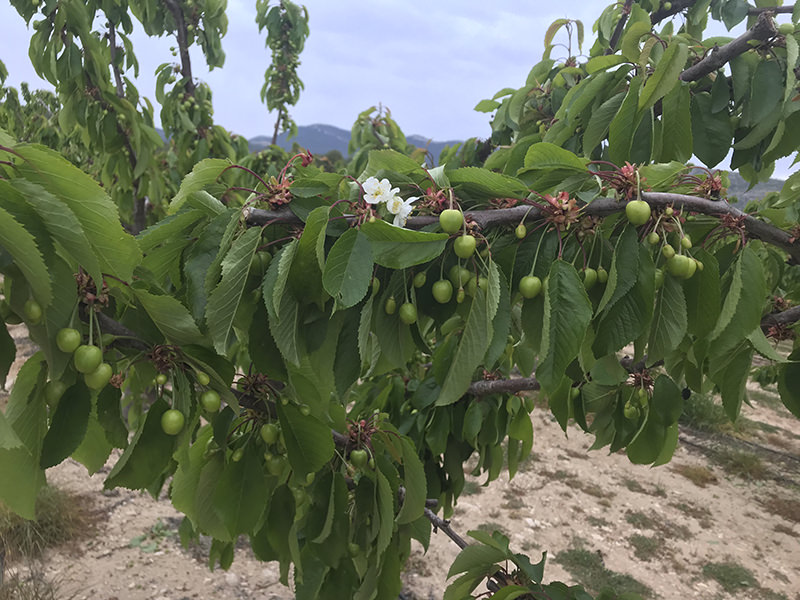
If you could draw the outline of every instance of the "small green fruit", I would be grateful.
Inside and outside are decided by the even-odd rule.
[[[23,306],[23,313],[25,320],[34,325],[38,324],[42,320],[43,312],[41,306],[35,299],[28,299]]]
[[[608,272],[601,266],[599,266],[597,270],[597,281],[602,284],[606,283],[608,279]]]
[[[778,27],[779,33],[785,36],[790,35],[794,33],[794,25],[791,23],[781,23]]]
[[[163,373],[160,373],[156,375],[155,379],[155,383],[162,386],[166,384],[168,380],[168,379],[167,375]]]
[[[536,276],[530,276],[530,275],[522,278],[519,283],[518,288],[523,297],[527,299],[530,299],[538,296],[542,289],[542,282],[540,278]]]
[[[527,233],[527,227],[522,223],[521,223],[516,227],[515,232],[515,236],[519,239],[523,239],[526,237]]]
[[[441,304],[446,304],[451,300],[453,293],[453,286],[450,281],[443,279],[435,282],[432,287],[432,295],[437,302]]]
[[[457,232],[463,226],[463,215],[460,210],[452,209],[446,209],[440,213],[439,217],[440,225],[443,231],[450,234]]]
[[[169,435],[177,435],[183,428],[185,421],[184,415],[176,409],[169,409],[162,414],[161,421],[161,426],[163,431]]]
[[[210,377],[206,373],[202,371],[198,371],[197,373],[196,371],[196,379],[199,384],[203,386],[209,385],[210,381]]]
[[[632,200],[627,203],[625,207],[626,216],[633,225],[639,226],[644,224],[650,219],[651,213],[650,208],[648,203],[642,200]]]
[[[260,430],[260,435],[262,439],[265,443],[270,445],[276,443],[278,439],[280,431],[278,427],[273,423],[267,423],[262,426]]]
[[[470,258],[474,254],[477,243],[476,238],[471,235],[467,234],[459,237],[454,241],[454,252],[459,258],[466,259]]]
[[[385,302],[384,310],[387,315],[391,315],[395,313],[397,308],[396,300],[392,295]]]
[[[350,452],[349,459],[352,465],[358,469],[363,469],[367,464],[369,459],[367,451],[363,449],[356,449]]]
[[[418,289],[424,286],[426,282],[427,278],[426,279],[426,274],[423,270],[423,272],[416,273],[413,280],[413,286]]]
[[[78,371],[84,374],[92,372],[99,366],[102,361],[102,351],[97,346],[91,345],[80,345],[75,351],[73,355],[73,361],[75,366]]]
[[[56,340],[57,347],[64,353],[71,354],[80,346],[82,339],[80,332],[73,328],[63,328],[57,333]]]
[[[647,242],[651,245],[653,245],[658,244],[661,238],[660,237],[657,232],[650,232],[647,237]]]
[[[633,404],[630,401],[625,404],[623,411],[625,418],[631,420],[635,420],[639,418],[640,412],[639,407]]]
[[[203,409],[210,413],[215,413],[219,411],[221,406],[221,399],[219,394],[214,390],[205,390],[200,397],[200,403]]]
[[[668,260],[675,256],[675,251],[674,249],[671,245],[667,244],[662,247],[662,248],[661,252],[664,258]]]
[[[107,363],[101,363],[95,370],[84,375],[84,380],[87,386],[88,387],[93,390],[99,390],[105,387],[110,380],[113,374],[113,368]]]
[[[680,241],[681,245],[684,249],[689,249],[692,247],[692,243],[691,239],[688,235],[684,235],[684,237],[682,237]]]
[[[399,313],[399,317],[402,322],[407,325],[411,325],[417,321],[418,315],[416,307],[410,302],[406,302],[400,306]]]
[[[584,287],[587,291],[591,289],[595,284],[598,278],[597,271],[594,269],[589,267],[583,270],[583,281]]]

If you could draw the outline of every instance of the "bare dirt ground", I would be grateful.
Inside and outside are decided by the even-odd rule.
[[[510,483],[506,475],[484,488],[478,479],[470,478],[452,519],[452,527],[462,535],[475,528],[500,529],[510,536],[512,549],[526,553],[535,561],[547,550],[546,579],[582,584],[597,591],[606,581],[657,598],[800,600],[800,423],[777,402],[775,396],[753,388],[753,406],[743,408],[744,424],[733,435],[709,434],[686,428],[671,464],[654,469],[630,464],[624,454],[587,450],[593,440],[573,426],[565,436],[545,408],[534,410],[535,451]],[[261,563],[242,545],[229,572],[207,570],[203,548],[182,549],[175,533],[181,518],[166,499],[123,489],[102,491],[104,472],[89,476],[81,465],[70,460],[47,472],[49,484],[92,498],[98,526],[96,535],[71,547],[49,551],[39,569],[58,586],[58,598],[110,600],[262,599],[279,600],[294,598],[292,592],[279,583],[277,566]],[[404,577],[406,599],[440,599],[447,582],[446,573],[459,549],[441,533],[434,536],[427,554],[416,546]],[[18,366],[32,350],[24,343],[24,328],[13,330],[21,345]],[[11,565],[10,569],[26,569],[25,565]]]

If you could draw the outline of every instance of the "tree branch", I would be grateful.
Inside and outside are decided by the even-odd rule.
[[[748,15],[754,16],[766,12],[770,12],[776,14],[792,14],[794,9],[794,5],[787,6],[758,7],[748,7]]]
[[[188,47],[188,38],[186,25],[181,7],[175,0],[164,0],[164,3],[174,18],[176,26],[176,35],[181,61],[181,73],[185,81],[184,86],[185,91],[189,94],[193,94],[195,90],[195,85],[193,80],[190,57]]]
[[[672,5],[669,10],[661,8],[651,14],[651,24],[656,25],[661,21],[677,14],[685,9],[690,7],[696,3],[696,0],[672,0]],[[661,5],[663,8],[664,4],[662,1]]]
[[[116,63],[117,50],[116,41],[115,26],[110,20],[107,24],[108,30],[108,36],[110,52],[110,60],[115,80],[116,93],[119,98],[124,98],[124,88],[121,77],[121,74]]]
[[[607,55],[613,54],[616,50],[617,45],[621,36],[630,13],[633,0],[626,0],[623,6],[619,21],[618,21],[609,41],[609,46],[604,53]]]
[[[540,389],[540,384],[534,377],[520,378],[475,381],[469,387],[465,394],[475,396],[483,396],[498,393],[502,393],[513,394],[522,391],[531,391]]]
[[[703,58],[697,63],[682,72],[679,77],[682,81],[689,82],[698,80],[721,67],[737,56],[753,48],[752,41],[765,42],[778,34],[772,16],[773,12],[761,12],[755,25],[736,39],[721,47],[715,47]]]
[[[800,321],[800,305],[798,305],[781,312],[773,313],[767,315],[762,318],[761,323],[762,330],[773,326],[789,325]]]
[[[680,194],[660,192],[643,192],[640,196],[652,206],[662,208],[668,206],[683,207],[692,212],[716,216],[727,215],[744,218],[743,223],[749,236],[779,247],[790,255],[794,263],[800,264],[800,244],[790,241],[790,234],[782,230],[743,212],[722,200],[715,200]],[[475,211],[465,211],[464,215],[468,222],[473,221],[481,230],[493,227],[515,225],[523,220],[534,221],[542,217],[542,212],[537,206],[522,205],[511,208]],[[275,211],[247,208],[244,212],[245,221],[250,226],[262,226],[274,224],[293,225],[303,225],[303,221],[287,206]],[[583,214],[597,217],[610,215],[624,209],[625,204],[611,198],[598,198],[583,207]],[[419,229],[439,221],[437,216],[417,216],[409,218],[406,227],[410,229]],[[348,214],[345,218],[351,225],[358,217]]]

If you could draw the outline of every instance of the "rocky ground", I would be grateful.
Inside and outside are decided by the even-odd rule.
[[[547,550],[546,579],[581,583],[596,590],[606,583],[640,593],[647,598],[677,599],[682,598],[800,600],[800,423],[780,405],[775,394],[752,388],[752,407],[746,407],[738,424],[713,433],[702,432],[702,421],[682,430],[680,445],[671,464],[653,469],[630,464],[625,455],[587,450],[593,440],[574,427],[564,434],[544,407],[532,413],[535,434],[534,453],[510,483],[506,476],[486,487],[471,477],[453,515],[452,527],[464,536],[469,529],[500,529],[510,536],[512,549],[528,553],[535,562]],[[57,597],[104,600],[289,599],[294,595],[279,583],[276,566],[258,562],[243,544],[230,570],[210,572],[205,564],[204,548],[182,549],[175,533],[181,518],[164,497],[158,499],[125,489],[102,491],[105,470],[90,477],[80,464],[69,460],[48,472],[49,483],[89,499],[97,531],[75,545],[49,551],[43,562],[32,567],[57,587]],[[459,548],[440,533],[434,536],[427,554],[416,546],[404,577],[406,598],[440,599],[447,582],[446,573]],[[21,327],[15,329],[22,358],[30,352]],[[27,572],[31,565],[11,564],[6,575]]]

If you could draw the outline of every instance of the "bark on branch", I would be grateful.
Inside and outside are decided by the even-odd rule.
[[[661,3],[662,8],[656,11],[651,14],[651,24],[655,25],[665,19],[675,15],[690,7],[696,3],[696,0],[673,0],[669,10],[663,8],[664,3]]]
[[[782,249],[790,255],[793,263],[800,264],[800,244],[790,241],[791,237],[789,233],[745,213],[722,200],[714,200],[681,194],[658,192],[642,192],[641,197],[653,207],[663,208],[670,205],[677,208],[685,207],[688,211],[715,216],[730,215],[736,217],[743,217],[743,223],[749,237],[761,240]],[[535,221],[542,217],[542,212],[537,206],[521,205],[512,208],[476,211],[465,211],[465,218],[475,223],[482,229],[494,227],[515,225],[523,221]],[[278,210],[272,211],[257,209],[245,209],[245,222],[251,226],[262,226],[275,224],[292,225],[302,225],[303,221],[288,208],[284,207]],[[584,214],[594,216],[607,216],[624,209],[624,204],[612,198],[597,198],[583,208]],[[419,216],[409,218],[406,227],[410,229],[418,229],[439,221],[437,216]],[[351,223],[356,222],[356,216],[350,215],[344,218]]]
[[[609,46],[606,50],[604,54],[609,55],[615,52],[631,10],[633,0],[626,0],[624,6],[623,4],[622,12],[615,28],[609,41]]]
[[[181,62],[181,73],[185,81],[184,86],[185,91],[189,94],[193,94],[195,90],[188,47],[188,40],[186,24],[181,6],[174,0],[164,0],[165,5],[173,17],[176,25],[176,35]]]
[[[734,58],[753,48],[752,42],[762,43],[779,34],[772,19],[773,13],[769,11],[759,13],[756,24],[736,39],[721,47],[716,47],[697,63],[682,72],[679,78],[686,82],[696,81],[702,78],[725,65]]]

